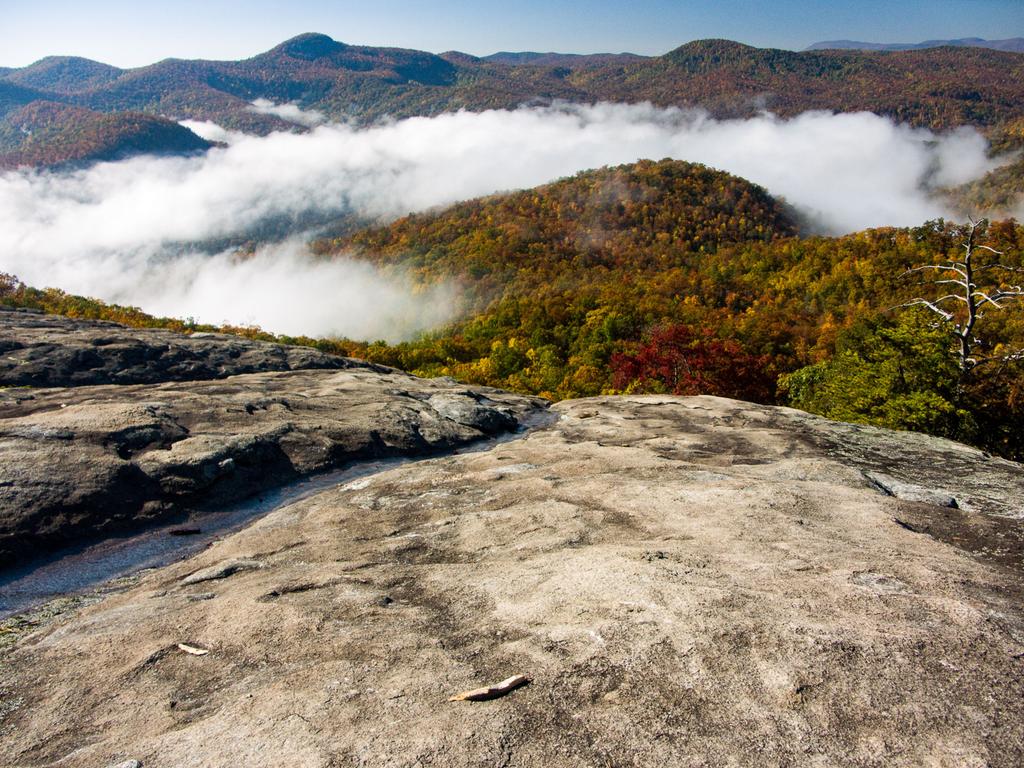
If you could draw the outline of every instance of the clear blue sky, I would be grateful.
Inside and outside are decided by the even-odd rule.
[[[1024,36],[1024,0],[679,0],[182,0],[167,2],[140,0],[0,0],[0,66],[22,66],[51,53],[81,55],[121,66],[139,66],[167,57],[233,59],[254,55],[298,33],[317,30],[347,43],[406,47],[438,52],[455,49],[479,55],[505,50],[581,52],[628,51],[658,55],[695,38],[722,37],[760,46],[800,49],[817,40],[845,38],[878,42],[916,42],[927,39],[973,36],[993,38]]]

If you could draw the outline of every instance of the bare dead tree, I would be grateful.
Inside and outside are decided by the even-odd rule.
[[[924,265],[906,271],[903,276],[933,272],[937,276],[930,284],[942,287],[947,293],[933,299],[917,297],[899,307],[923,306],[940,317],[942,322],[951,324],[958,346],[958,360],[961,383],[978,366],[988,363],[1007,363],[1017,360],[1024,360],[1024,349],[983,357],[977,353],[986,346],[976,333],[976,327],[988,311],[1003,310],[1013,303],[1024,299],[1024,284],[1010,284],[1008,278],[1016,274],[1024,274],[1024,269],[1007,265],[997,261],[979,264],[979,253],[1001,259],[1005,254],[979,242],[988,227],[988,219],[975,220],[969,217],[965,230],[966,238],[960,245],[965,251],[961,260],[952,259],[941,263]]]

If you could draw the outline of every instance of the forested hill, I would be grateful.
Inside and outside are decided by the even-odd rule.
[[[26,87],[48,92],[69,94],[99,87],[115,80],[123,74],[123,70],[112,66],[80,57],[66,56],[49,56],[21,69],[10,70],[6,75],[7,81]]]
[[[146,67],[124,71],[84,59],[52,56],[26,68],[0,72],[0,115],[37,97],[107,112],[135,110],[171,118],[212,120],[228,127],[264,132],[286,126],[276,117],[253,114],[249,103],[258,97],[318,109],[329,117],[362,120],[432,114],[459,109],[513,108],[522,104],[562,100],[577,102],[650,102],[660,106],[702,106],[719,116],[747,116],[765,108],[787,116],[811,109],[878,112],[921,127],[948,128],[965,124],[988,127],[1019,115],[1024,98],[1024,55],[978,48],[948,48],[894,52],[828,50],[804,52],[754,48],[725,40],[697,40],[658,57],[600,54],[592,56],[505,54],[483,59],[455,52],[439,55],[413,50],[348,45],[319,34],[303,34],[271,50],[243,61],[166,60]]]
[[[674,264],[679,253],[709,253],[730,242],[763,241],[796,233],[795,214],[758,186],[736,176],[685,161],[662,160],[589,171],[538,188],[459,203],[441,212],[412,215],[386,226],[362,230],[346,238],[315,243],[318,252],[355,252],[363,259],[400,264],[429,280],[452,276],[470,278],[473,295],[486,302],[511,282],[517,284],[564,274],[596,274],[615,269],[642,271]]]
[[[213,145],[173,121],[145,114],[126,112],[110,114],[48,101],[35,101],[8,114],[0,123],[0,169],[16,168],[20,166],[47,167],[67,166],[95,161],[120,159],[136,154],[157,154],[198,152],[209,148]]]

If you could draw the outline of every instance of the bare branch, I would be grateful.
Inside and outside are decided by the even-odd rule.
[[[978,365],[993,362],[997,362],[1004,364],[1020,361],[1024,361],[1024,349],[1018,349],[1007,353],[982,357],[978,358]]]
[[[997,269],[1013,273],[1024,273],[1024,268],[1014,267],[998,263],[992,263],[994,264],[983,265],[975,269],[976,272],[979,272],[992,269]]]
[[[933,300],[933,303],[940,304],[945,301],[949,300],[953,300],[961,302],[967,304],[968,300],[964,296],[957,294],[948,294]]]
[[[1005,307],[999,303],[1000,298],[998,295],[994,296],[990,296],[984,292],[978,291],[971,294],[971,297],[977,299],[982,303],[987,303],[992,305],[997,309],[1002,309]]]
[[[953,314],[942,309],[934,303],[928,301],[924,299],[919,298],[900,305],[894,308],[907,308],[913,306],[922,305],[941,316],[947,321],[952,320],[954,316]],[[942,297],[946,298],[950,297]]]
[[[991,293],[987,293],[983,291],[979,290],[972,292],[971,296],[992,303],[996,303],[1008,299],[1016,299],[1024,297],[1024,290],[1017,286],[1013,286],[1008,290],[998,289]],[[1002,308],[1003,305],[996,304]]]
[[[975,244],[973,248],[985,250],[997,255],[1001,256],[1005,255],[1004,252],[998,251],[990,247],[985,245]]]
[[[919,272],[930,270],[939,271],[951,271],[956,272],[966,279],[967,275],[966,271],[960,268],[958,263],[950,262],[950,265],[926,265],[906,270],[900,276],[902,277]]]

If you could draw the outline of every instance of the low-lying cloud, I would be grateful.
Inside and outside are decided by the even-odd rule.
[[[384,274],[369,264],[348,259],[312,259],[301,240],[259,247],[253,255],[192,253],[171,258],[139,258],[120,274],[110,276],[120,283],[110,286],[116,294],[132,295],[150,311],[160,315],[257,324],[277,332],[299,335],[344,336],[357,339],[398,341],[424,329],[438,326],[451,318],[455,297],[449,286],[417,287],[401,274]],[[125,260],[111,266],[125,267]]]
[[[13,171],[0,177],[0,271],[12,272],[31,284],[48,285],[179,316],[192,315],[204,321],[254,322],[274,331],[396,339],[444,321],[454,312],[451,292],[419,293],[406,281],[351,261],[319,262],[294,243],[260,250],[250,259],[175,245],[241,236],[267,221],[322,222],[345,212],[386,219],[498,191],[530,187],[589,168],[666,157],[696,161],[740,175],[784,197],[824,232],[841,233],[881,225],[911,225],[954,213],[934,189],[975,179],[994,167],[984,138],[969,128],[942,135],[898,125],[874,114],[808,113],[786,120],[767,114],[747,120],[715,120],[700,112],[635,105],[602,104],[453,114],[404,120],[362,129],[336,124],[315,125],[309,132],[248,136],[207,123],[187,123],[196,132],[229,144],[198,157],[140,157],[69,173]],[[321,119],[290,105],[261,105],[265,111],[313,125]]]
[[[287,122],[306,127],[314,127],[327,121],[324,113],[314,110],[304,110],[294,103],[277,104],[267,99],[256,99],[251,104],[250,109],[257,113],[275,116]]]

